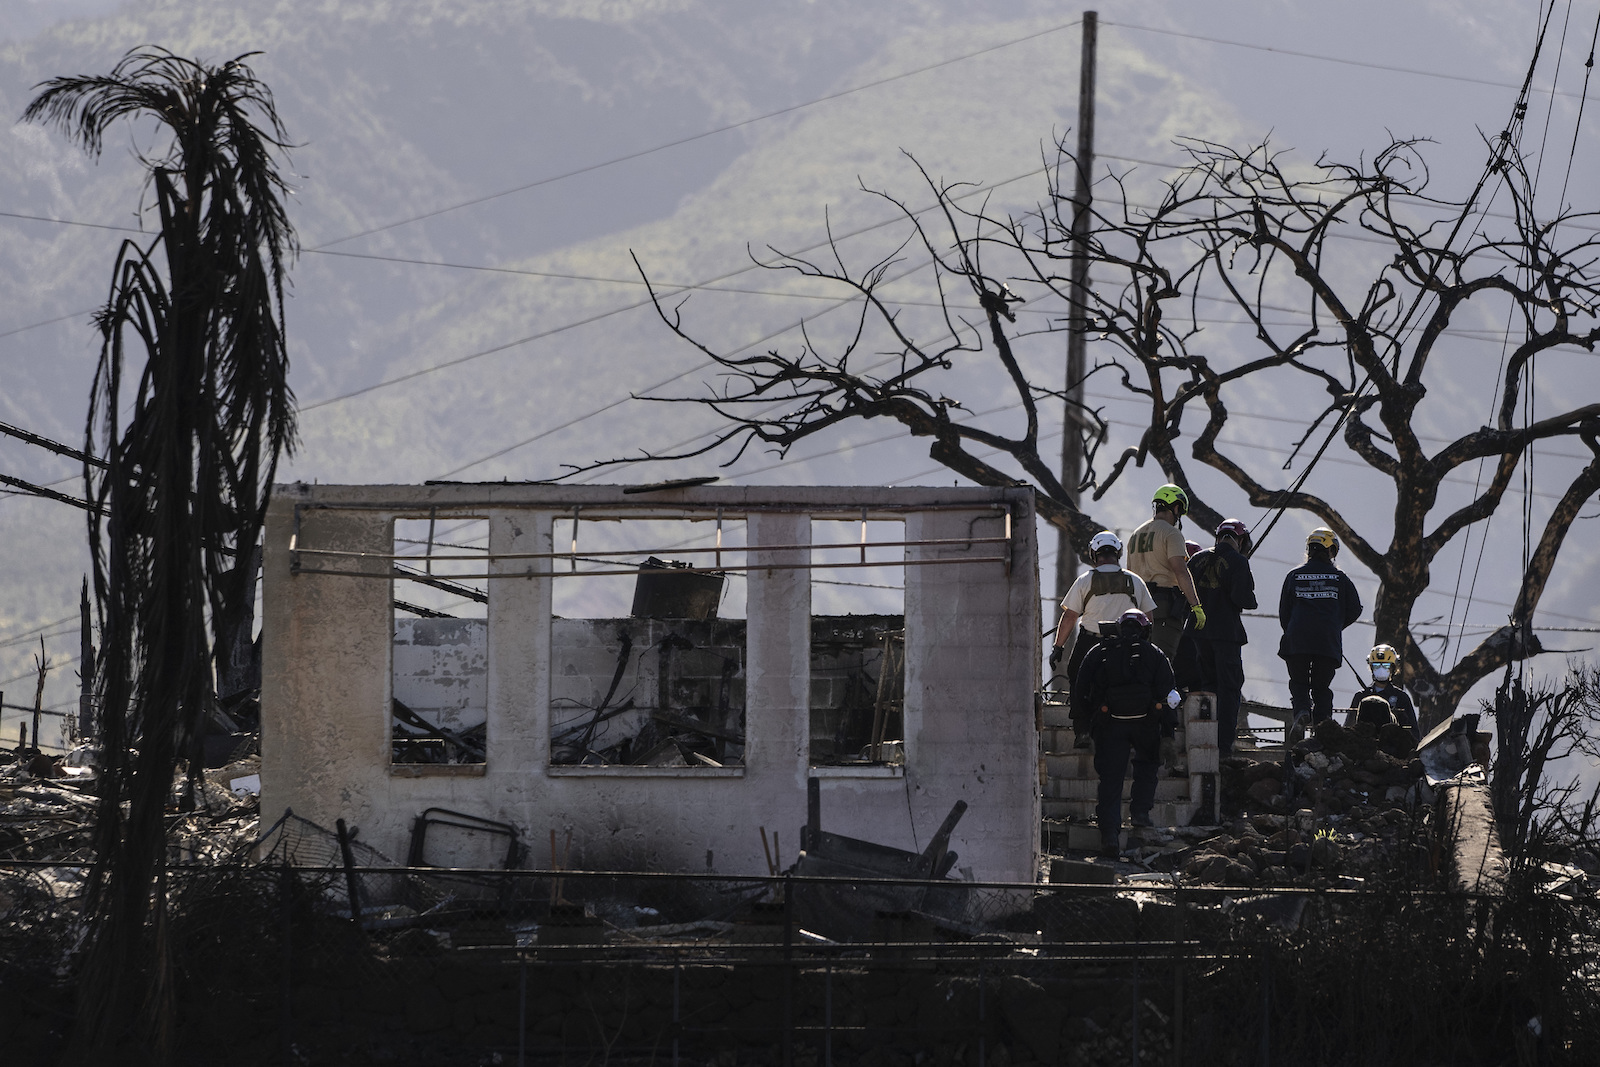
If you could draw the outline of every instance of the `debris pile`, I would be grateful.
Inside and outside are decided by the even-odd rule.
[[[1243,813],[1288,813],[1308,806],[1316,816],[1352,815],[1362,808],[1386,809],[1415,802],[1419,796],[1416,786],[1423,777],[1423,762],[1415,756],[1410,733],[1396,724],[1375,728],[1366,722],[1347,728],[1330,719],[1317,725],[1312,735],[1292,744],[1286,763],[1258,762],[1245,758],[1231,758],[1222,762],[1224,808]]]
[[[1221,826],[1137,830],[1129,857],[1139,866],[1189,884],[1241,887],[1355,887],[1374,874],[1425,869],[1429,855],[1423,839],[1434,797],[1412,745],[1411,735],[1402,727],[1359,724],[1349,729],[1329,720],[1290,746],[1284,762],[1261,762],[1242,756],[1222,761],[1222,800],[1232,819]]]
[[[83,880],[77,869],[93,861],[92,838],[98,800],[97,752],[92,746],[82,746],[61,756],[0,751],[0,860],[49,861],[63,865],[49,874],[75,886]],[[197,778],[191,803],[188,777],[181,771],[174,779],[168,802],[171,863],[212,863],[240,860],[257,835],[260,756],[251,756]]]

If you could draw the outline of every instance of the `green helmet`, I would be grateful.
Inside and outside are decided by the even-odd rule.
[[[1173,484],[1164,484],[1156,490],[1153,497],[1153,502],[1175,511],[1181,515],[1187,512],[1189,505],[1188,497],[1182,488]]]

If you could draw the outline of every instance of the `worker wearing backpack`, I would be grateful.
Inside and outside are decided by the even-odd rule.
[[[1094,746],[1094,765],[1099,778],[1096,813],[1101,839],[1101,855],[1112,859],[1120,854],[1123,781],[1132,755],[1133,781],[1129,808],[1133,826],[1150,826],[1160,765],[1174,763],[1177,693],[1173,686],[1173,671],[1165,655],[1150,640],[1151,619],[1142,611],[1131,609],[1120,616],[1117,636],[1089,651],[1072,686],[1074,715],[1089,722]]]

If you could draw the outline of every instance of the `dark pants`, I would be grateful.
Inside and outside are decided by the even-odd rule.
[[[1122,788],[1131,753],[1133,771],[1130,810],[1136,816],[1148,815],[1153,807],[1160,764],[1160,727],[1154,715],[1135,720],[1114,719],[1107,715],[1098,715],[1092,731],[1095,743],[1094,764],[1099,780],[1096,814],[1103,845],[1113,845],[1119,841],[1122,818],[1121,804]]]
[[[1202,637],[1197,641],[1202,689],[1215,693],[1217,699],[1216,714],[1219,755],[1226,757],[1232,752],[1237,731],[1244,676],[1242,661],[1242,643],[1206,640]]]
[[[1201,662],[1202,650],[1191,620],[1182,632],[1175,657],[1171,662],[1174,674],[1175,688],[1183,692],[1206,688],[1203,684],[1203,668]]]
[[[1171,663],[1176,660],[1178,646],[1185,627],[1192,615],[1182,591],[1172,586],[1152,586],[1150,592],[1155,604],[1155,610],[1152,615],[1151,643],[1160,649]]]
[[[1333,697],[1331,684],[1340,662],[1339,658],[1312,654],[1290,654],[1284,656],[1288,670],[1291,705],[1297,718],[1310,715],[1314,723],[1323,721],[1332,717]]]
[[[1068,658],[1066,675],[1074,692],[1077,682],[1077,676],[1083,660],[1091,649],[1100,643],[1101,639],[1097,632],[1087,630],[1080,626],[1077,630],[1072,652]],[[1075,711],[1072,716],[1074,730],[1087,729],[1088,723],[1080,722]],[[1075,708],[1077,701],[1073,701]]]

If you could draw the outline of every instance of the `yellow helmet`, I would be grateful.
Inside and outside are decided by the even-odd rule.
[[[1392,666],[1398,664],[1400,658],[1397,651],[1393,646],[1386,644],[1379,644],[1370,651],[1367,659],[1368,665],[1377,665],[1381,664]]]
[[[1186,493],[1182,488],[1174,484],[1166,484],[1159,487],[1153,495],[1153,502],[1171,509],[1181,514],[1187,513],[1189,506],[1189,501]]]
[[[1319,545],[1331,552],[1337,549],[1338,543],[1336,536],[1331,529],[1324,527],[1318,527],[1307,535],[1307,545]]]

